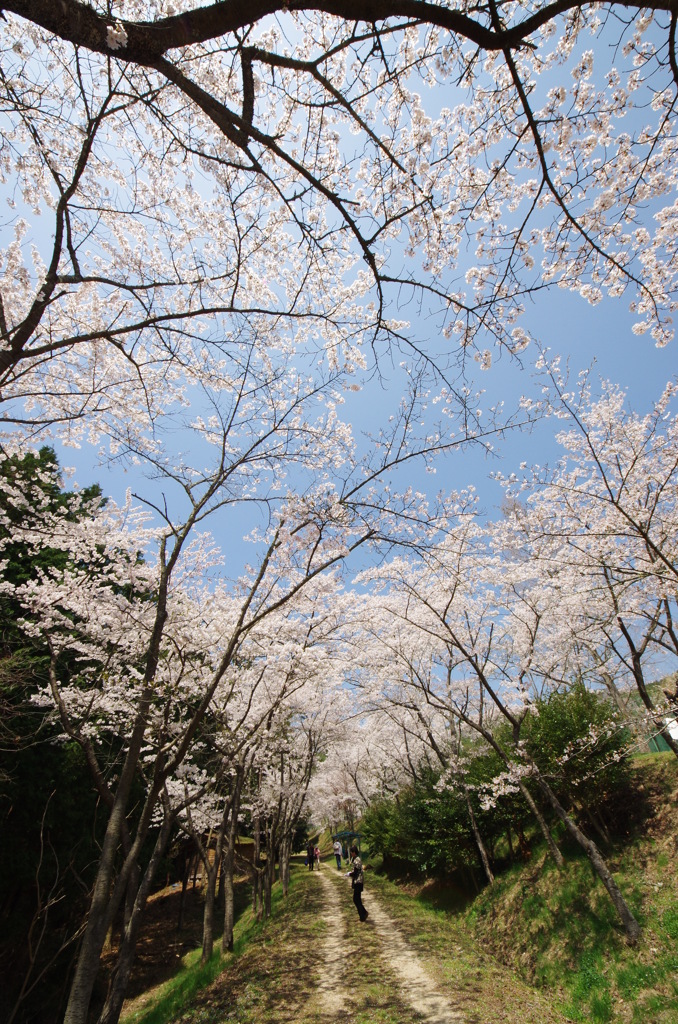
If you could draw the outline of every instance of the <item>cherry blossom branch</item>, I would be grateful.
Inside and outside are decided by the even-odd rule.
[[[560,14],[582,7],[581,0],[558,0],[548,3],[513,26],[482,24],[459,11],[421,0],[294,0],[229,0],[190,10],[151,22],[134,22],[106,17],[78,0],[64,0],[57,6],[48,0],[4,0],[4,8],[32,21],[65,40],[95,52],[106,53],[113,51],[119,59],[135,61],[141,64],[150,63],[170,50],[208,41],[244,29],[269,16],[289,12],[323,12],[350,22],[372,24],[400,18],[404,27],[409,24],[425,24],[438,27],[465,38],[488,51],[519,47],[532,34]],[[616,0],[615,6],[632,10],[646,9],[672,12],[671,0]]]

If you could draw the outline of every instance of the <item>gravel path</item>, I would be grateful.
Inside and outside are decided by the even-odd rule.
[[[322,1014],[337,1018],[350,1003],[350,996],[343,983],[343,952],[346,939],[346,921],[343,913],[337,886],[330,881],[325,870],[321,869],[319,873],[324,893],[322,919],[327,925],[327,933],[320,951],[323,962],[321,977],[317,987],[316,995],[319,1000]]]
[[[380,941],[380,954],[397,979],[402,997],[422,1019],[422,1024],[464,1024],[464,1015],[451,1005],[449,999],[437,990],[431,971],[407,943],[374,894],[366,889],[364,896],[364,904],[369,913],[368,921],[359,927],[373,928]],[[339,888],[346,881],[324,865],[321,869],[320,875],[326,898],[326,912],[322,915],[329,925],[331,934],[324,947],[326,976],[323,982],[323,1004],[327,1007],[332,992],[338,995],[335,1006],[346,1006],[346,994],[341,982],[341,963],[337,957],[337,950],[341,948],[341,934],[345,927]],[[349,912],[356,913],[351,903]]]

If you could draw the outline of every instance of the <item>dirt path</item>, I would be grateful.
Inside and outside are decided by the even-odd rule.
[[[316,996],[321,1008],[321,1014],[335,1018],[344,1011],[352,1001],[344,982],[344,965],[343,954],[346,944],[347,929],[337,886],[330,881],[326,869],[321,869],[319,875],[323,890],[323,909],[321,917],[328,929],[321,948],[322,966],[320,980],[317,985]]]
[[[369,915],[368,922],[356,926],[367,929],[373,929],[379,941],[379,952],[390,972],[396,978],[401,997],[415,1012],[424,1024],[464,1024],[464,1015],[452,1006],[448,998],[438,991],[431,975],[420,958],[408,944],[373,892],[366,892],[364,899]],[[327,992],[326,999],[330,998],[329,989],[336,985],[335,991],[340,993],[337,1005],[346,1007],[346,994],[343,988],[341,964],[337,959],[340,926],[345,931],[344,917],[347,904],[353,914],[353,905],[340,898],[339,885],[345,885],[345,880],[333,872],[327,865],[323,865],[320,874],[326,901],[326,911],[323,916],[330,926],[331,938],[327,945],[326,977],[322,985]]]
[[[364,900],[370,918],[361,924],[352,902],[349,880],[327,862],[318,873],[296,868],[288,896],[276,891],[273,917],[259,926],[248,909],[239,923],[242,950],[225,961],[218,976],[188,1000],[182,995],[185,969],[177,974],[175,995],[152,989],[139,994],[137,1004],[126,1004],[127,1022],[143,1005],[164,1004],[177,998],[181,1010],[170,1018],[177,1024],[342,1024],[565,1024],[565,1018],[544,996],[525,984],[513,973],[466,939],[445,915],[412,912],[411,897],[369,873]],[[164,930],[156,932],[158,943],[166,950],[176,925],[174,913],[163,918]]]

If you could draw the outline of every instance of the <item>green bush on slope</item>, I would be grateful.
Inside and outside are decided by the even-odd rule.
[[[558,994],[565,1016],[576,1022],[647,1024],[674,1024],[678,1019],[678,882],[671,866],[678,823],[678,768],[672,754],[642,757],[631,764],[638,795],[649,797],[649,820],[634,836],[606,851],[617,881],[642,925],[643,933],[638,947],[627,947],[612,906],[586,859],[570,851],[562,872],[548,860],[543,850],[535,850],[531,863],[514,866],[477,897],[462,916],[472,935],[504,962],[516,966],[529,981]]]

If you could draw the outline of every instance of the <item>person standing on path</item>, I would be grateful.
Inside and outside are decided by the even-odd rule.
[[[320,870],[320,850],[318,846],[315,846],[314,851],[315,860],[317,865],[318,870]]]
[[[310,842],[307,847],[307,858],[308,866],[309,870],[313,871],[315,856],[315,848],[314,843]]]
[[[352,877],[353,901],[356,907],[361,922],[364,922],[368,916],[368,912],[363,905],[362,900],[362,895],[364,883],[363,868],[362,862],[356,846],[352,846],[350,851],[351,855],[351,870],[346,873],[346,877]]]
[[[336,839],[333,844],[333,852],[336,858],[337,870],[341,870],[342,849],[342,845],[340,840]]]

